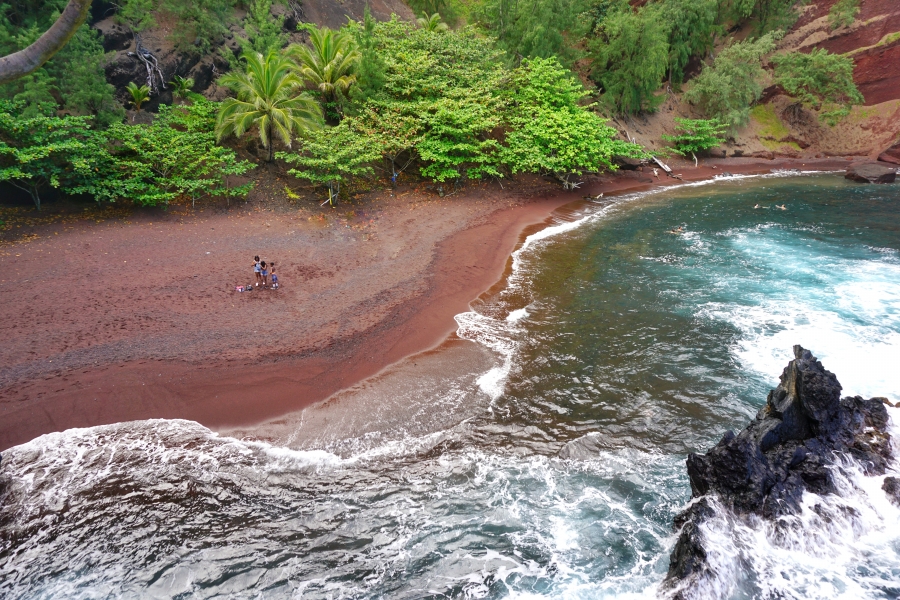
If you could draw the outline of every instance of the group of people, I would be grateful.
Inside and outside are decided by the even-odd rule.
[[[253,269],[256,281],[254,286],[261,286],[264,288],[268,287],[271,279],[271,288],[276,290],[279,286],[278,276],[275,271],[275,263],[271,262],[261,261],[259,256],[254,256],[254,262]]]

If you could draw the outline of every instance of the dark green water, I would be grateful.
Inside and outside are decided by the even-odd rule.
[[[0,596],[12,598],[658,598],[674,538],[671,521],[689,499],[684,454],[709,447],[727,428],[741,429],[762,404],[797,343],[812,349],[839,378],[848,394],[900,396],[900,186],[851,185],[836,175],[727,181],[578,207],[568,220],[531,237],[515,257],[515,270],[505,290],[458,317],[462,339],[452,350],[417,359],[432,375],[386,375],[370,400],[337,402],[329,418],[352,409],[369,418],[366,433],[341,440],[309,437],[300,450],[219,436],[192,422],[145,421],[47,435],[6,452],[0,474]],[[895,598],[900,596],[900,510],[887,503],[879,478],[864,478],[850,462],[838,479],[845,489],[841,497],[808,499],[808,510],[776,527],[720,513],[705,532],[716,576],[688,595],[699,598]],[[461,370],[488,360],[495,368]]]

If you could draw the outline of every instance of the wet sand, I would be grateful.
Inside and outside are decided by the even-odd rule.
[[[495,184],[473,185],[453,197],[439,198],[424,190],[408,189],[328,212],[250,209],[178,211],[138,211],[126,220],[46,226],[33,239],[0,248],[0,328],[4,341],[0,354],[0,450],[48,432],[145,418],[185,418],[218,430],[252,426],[305,408],[357,383],[408,356],[439,346],[457,327],[453,317],[504,277],[512,251],[524,236],[542,227],[553,212],[588,195],[623,193],[681,182],[645,169],[596,178],[575,192],[563,193],[535,179],[502,190]],[[775,161],[724,159],[704,161],[700,168],[673,161],[673,169],[689,182],[724,174],[759,174],[778,169],[835,170],[846,168],[847,160]],[[250,282],[252,255],[276,261],[283,289],[237,293],[234,286]]]

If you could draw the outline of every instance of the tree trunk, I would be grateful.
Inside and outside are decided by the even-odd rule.
[[[37,70],[55,54],[67,44],[87,18],[91,4],[91,0],[70,0],[63,12],[54,24],[32,44],[24,49],[4,57],[0,57],[0,84],[9,82]]]
[[[268,155],[267,162],[272,163],[274,159],[274,146],[272,136],[272,127],[271,120],[267,126],[268,132],[267,136],[268,140]]]
[[[698,166],[698,160],[694,152],[691,152],[691,154],[695,163],[695,168],[699,167]]]

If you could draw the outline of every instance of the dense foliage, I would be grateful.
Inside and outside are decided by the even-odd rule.
[[[103,68],[107,60],[98,33],[85,24],[78,31],[73,39],[45,65],[30,75],[0,87],[0,97],[23,103],[23,114],[28,117],[54,114],[57,109],[65,109],[71,114],[94,117],[95,124],[102,126],[123,119],[124,111],[115,99],[113,87],[107,83]],[[34,2],[19,1],[0,3],[0,55],[11,53],[27,46],[36,40],[54,21],[66,4],[66,0],[46,0]]]
[[[860,104],[864,101],[853,80],[854,61],[848,56],[832,54],[824,49],[814,49],[808,53],[794,52],[775,56],[771,59],[775,67],[775,79],[789,94],[805,105],[815,110],[823,109],[822,118],[831,125],[849,113],[850,107],[854,104]]]
[[[685,95],[685,99],[698,105],[708,115],[719,119],[733,131],[749,122],[750,105],[760,98],[763,88],[762,80],[765,73],[762,64],[763,57],[775,50],[774,35],[768,34],[756,40],[734,43],[721,51],[711,65],[707,65],[693,83],[691,88]]]
[[[237,159],[234,152],[215,144],[214,126],[217,106],[198,97],[189,108],[161,107],[159,114],[151,125],[114,124],[106,131],[93,130],[87,117],[25,116],[23,103],[0,102],[0,179],[27,191],[40,209],[40,189],[50,187],[72,194],[86,194],[98,201],[113,201],[124,199],[147,205],[166,203],[180,197],[195,199],[203,195],[234,196],[245,195],[249,189],[247,185],[229,186],[227,176],[244,174],[254,165]]]
[[[588,107],[580,104],[588,93],[555,58],[524,60],[518,68],[508,70],[503,55],[492,46],[491,41],[470,28],[447,32],[433,31],[396,20],[367,26],[365,32],[381,59],[380,86],[350,101],[345,119],[325,132],[306,134],[300,152],[277,155],[292,165],[292,174],[326,186],[332,200],[344,182],[354,177],[370,176],[380,169],[393,179],[413,163],[424,178],[458,185],[465,180],[527,172],[554,175],[567,184],[580,173],[612,167],[611,158],[617,154],[639,155],[640,150],[631,144],[615,140],[616,132]],[[360,38],[360,26],[349,27]],[[454,67],[460,64],[468,65],[465,70]]]

